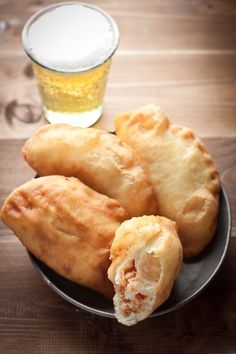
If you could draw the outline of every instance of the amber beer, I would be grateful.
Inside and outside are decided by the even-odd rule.
[[[110,64],[110,60],[95,69],[76,74],[64,74],[48,70],[42,67],[37,64],[33,64],[35,74],[37,78],[46,117],[52,123],[57,123],[61,122],[84,127],[92,125],[100,116],[102,112],[102,103]]]
[[[112,56],[117,48],[119,39],[119,34],[117,26],[113,19],[106,13],[96,7],[84,3],[69,2],[52,5],[33,15],[25,24],[22,35],[23,44],[26,52],[32,60],[34,70],[37,80],[46,118],[52,123],[68,123],[76,126],[87,127],[95,123],[101,115],[104,94]]]

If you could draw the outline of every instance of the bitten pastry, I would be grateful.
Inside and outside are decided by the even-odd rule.
[[[165,113],[157,106],[150,104],[132,112],[122,114],[116,118],[115,123],[117,135],[131,147],[135,150],[143,165],[148,172],[153,184],[158,203],[158,214],[165,216],[177,222],[179,235],[183,246],[185,256],[190,257],[196,255],[203,250],[213,237],[215,232],[218,209],[218,198],[220,187],[219,176],[215,165],[212,158],[201,141],[187,128],[171,124]]]
[[[144,216],[130,219],[122,223],[117,230],[111,249],[111,257],[112,263],[108,270],[108,277],[113,282],[115,290],[115,295],[113,299],[115,310],[117,320],[123,324],[129,326],[133,325],[146,318],[169,297],[174,281],[181,267],[183,254],[181,244],[176,231],[175,223],[165,217],[153,216]]]
[[[29,164],[40,176],[56,174],[77,177],[84,183],[98,192],[106,195],[119,201],[126,210],[130,216],[134,216],[156,214],[157,206],[155,195],[149,177],[132,150],[116,136],[101,130],[92,128],[83,129],[61,124],[55,124],[42,126],[26,143],[23,149],[23,153],[26,160]]]
[[[7,198],[1,210],[1,219],[16,235],[29,251],[55,271],[66,278],[100,292],[106,296],[111,298],[114,292],[112,285],[107,278],[107,270],[110,264],[109,260],[110,248],[116,229],[127,216],[125,210],[117,201],[96,192],[91,189],[75,178],[68,178],[61,176],[49,176],[32,180],[15,189]]]

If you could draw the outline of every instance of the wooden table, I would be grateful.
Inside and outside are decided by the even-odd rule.
[[[46,286],[30,262],[25,250],[13,234],[4,225],[0,224],[0,354],[8,354],[137,353],[208,353],[236,353],[236,234],[235,230],[236,204],[236,7],[235,1],[174,0],[159,0],[90,1],[106,10],[117,20],[121,35],[120,47],[114,58],[106,93],[104,114],[96,127],[112,129],[114,116],[124,110],[132,109],[149,102],[156,102],[165,109],[174,122],[191,127],[205,142],[216,161],[231,202],[233,217],[232,239],[224,264],[214,280],[201,295],[180,310],[158,318],[147,320],[130,329],[118,324],[113,320],[101,318],[78,309],[63,300]],[[39,125],[44,124],[39,98],[30,63],[21,47],[20,35],[24,22],[32,13],[53,1],[37,0],[0,0],[0,161],[1,165],[0,204],[11,190],[34,176],[33,172],[22,159],[21,149],[25,141]]]

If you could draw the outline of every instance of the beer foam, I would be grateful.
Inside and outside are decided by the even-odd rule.
[[[49,7],[47,11],[41,11],[30,19],[26,25],[22,35],[24,47],[27,53],[38,63],[50,69],[66,72],[81,71],[94,67],[102,63],[112,55],[118,45],[119,33],[116,25],[112,18],[102,11],[96,9],[85,4],[67,3],[63,3]]]

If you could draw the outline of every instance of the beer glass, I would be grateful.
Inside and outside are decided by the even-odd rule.
[[[36,13],[26,22],[22,34],[22,40],[25,51],[32,61],[34,71],[38,84],[45,115],[48,121],[52,123],[67,123],[75,126],[86,127],[90,126],[98,120],[102,113],[103,98],[112,57],[118,47],[119,33],[116,23],[106,12],[89,4],[77,2],[66,2],[51,5]]]

